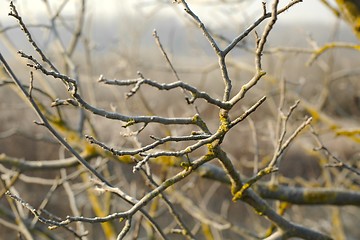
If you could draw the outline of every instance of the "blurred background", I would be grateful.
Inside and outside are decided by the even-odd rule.
[[[136,1],[126,0],[121,1],[111,0],[106,0],[103,5],[93,1],[86,1],[86,20],[84,28],[84,32],[99,49],[106,50],[111,49],[131,39],[143,49],[153,46],[152,30],[156,29],[163,36],[162,41],[171,46],[172,51],[184,52],[180,48],[184,43],[184,37],[183,30],[190,21],[182,16],[186,14],[178,7],[174,7],[173,1],[145,0]],[[272,35],[271,40],[283,44],[290,45],[295,42],[297,44],[304,40],[301,36],[310,35],[320,43],[331,40],[334,36],[335,25],[338,29],[337,40],[354,40],[353,35],[347,26],[318,0],[312,1],[306,0],[296,5],[281,15],[277,28],[278,32]],[[226,36],[233,37],[243,28],[262,14],[262,5],[260,1],[239,0],[235,1],[205,0],[194,0],[189,2],[193,9],[210,29]],[[50,10],[55,15],[57,9],[61,9],[62,20],[69,25],[74,21],[81,1],[66,1],[66,5],[61,1],[48,1],[48,9],[42,0],[24,1],[14,1],[18,6],[18,11],[23,15],[24,19],[32,24],[43,24],[36,30],[46,32],[46,24]],[[15,20],[8,17],[9,7],[9,1],[3,0],[0,4],[0,24],[4,27],[10,27],[16,25]],[[6,33],[16,37],[12,40],[16,46],[26,46],[24,38],[19,31],[14,29]],[[3,52],[7,53],[7,47],[2,40],[0,48]],[[38,39],[45,44],[51,42],[51,36],[46,39]],[[63,41],[69,40],[64,30]],[[201,34],[191,37],[202,42],[201,38],[197,39]],[[286,1],[281,1],[280,6],[286,4]],[[287,35],[291,27],[292,33]],[[335,1],[329,1],[333,6]]]
[[[38,44],[61,71],[77,79],[85,99],[98,107],[115,110],[130,115],[192,116],[195,110],[186,103],[180,91],[160,92],[151,88],[125,101],[124,95],[131,89],[103,85],[97,82],[101,74],[110,79],[136,79],[138,70],[147,78],[166,83],[176,81],[153,37],[153,32],[155,28],[162,44],[182,80],[221,99],[223,92],[223,86],[215,54],[202,34],[180,6],[170,0],[122,0],[86,1],[81,36],[70,55],[70,64],[63,55],[68,52],[78,23],[82,5],[80,0],[49,1],[39,0],[16,0],[14,4]],[[302,102],[288,125],[293,130],[303,121],[304,116],[313,115],[314,125],[329,148],[338,156],[354,165],[359,165],[359,136],[349,131],[359,128],[360,111],[359,52],[351,48],[338,48],[326,51],[311,62],[313,54],[325,44],[335,42],[359,44],[350,25],[336,15],[319,0],[304,0],[283,13],[271,33],[263,57],[263,67],[267,74],[257,86],[242,101],[239,108],[234,110],[233,117],[239,114],[261,96],[267,95],[268,99],[262,108],[251,116],[256,126],[260,149],[259,153],[260,159],[268,160],[273,152],[275,131],[278,113],[281,80],[285,78],[287,90],[285,110],[299,98]],[[0,153],[31,161],[57,159],[68,155],[42,127],[34,126],[33,121],[38,118],[11,85],[2,83],[0,89]],[[324,167],[328,159],[313,151],[315,144],[309,133],[300,136],[286,152],[279,172],[284,178],[282,183],[294,186],[327,186],[350,189],[356,181],[348,172]],[[220,46],[224,47],[263,14],[262,1],[244,0],[188,0],[188,4],[214,35]],[[195,177],[177,186],[202,208],[222,216],[226,213],[231,221],[250,231],[265,230],[270,226],[250,209],[232,203],[229,190],[216,183]],[[339,239],[359,239],[360,231],[356,225],[360,209],[353,207],[335,208],[294,206],[286,218],[331,234],[337,231]],[[17,50],[36,55],[14,18],[9,17],[9,0],[0,0],[0,51],[24,83],[29,83],[29,70],[26,66],[27,61],[19,57]],[[253,175],[254,143],[250,140],[254,131],[245,123],[234,130],[224,142],[224,147],[245,178]],[[254,60],[255,35],[252,31],[226,59],[235,92],[254,75]],[[119,124],[89,114],[88,118],[92,121],[102,140],[112,146],[123,147],[135,146],[134,142],[123,136],[130,133]],[[146,187],[140,176],[132,174],[132,166],[110,161],[108,163],[113,181],[135,196],[141,195]],[[35,206],[39,206],[51,184],[28,184],[24,181],[14,185],[23,197]],[[35,72],[34,86],[45,90],[53,97],[67,98],[68,94],[61,82]],[[197,110],[213,131],[218,127],[218,109],[200,101],[195,104]],[[58,202],[54,200],[66,197],[64,190],[53,192],[53,201],[49,201],[47,208],[62,217],[71,214],[67,201]],[[73,185],[83,215],[93,215],[82,181]],[[140,135],[138,140],[143,144],[151,143],[150,135],[165,137],[169,130],[156,126],[149,126]],[[80,109],[65,108],[64,117],[73,129],[77,129],[81,121]],[[30,172],[27,176],[45,178],[50,181],[60,174],[49,171],[40,173]],[[99,224],[89,228],[94,240],[103,238]],[[184,134],[189,130],[181,126],[170,131],[174,135]],[[15,240],[16,232],[0,225],[0,232],[6,231]],[[168,214],[159,215],[159,222],[167,227]],[[219,230],[220,239],[234,239],[234,235],[223,233]],[[50,107],[51,101],[39,94],[39,99]],[[199,223],[188,214],[183,213],[194,226]],[[342,220],[343,225],[334,227],[336,217]],[[86,127],[81,134],[91,134],[92,128]],[[0,72],[0,81],[8,80],[4,72]],[[237,212],[244,213],[248,218],[238,219]],[[261,34],[265,24],[261,24],[255,30]],[[0,207],[7,206],[7,202],[2,197]],[[117,206],[116,211],[124,210],[124,206]],[[266,1],[268,12],[272,1]],[[7,169],[0,168],[5,177]],[[280,1],[283,7],[289,1]],[[195,183],[199,191],[193,191]],[[328,2],[335,7],[335,1]],[[33,197],[36,191],[38,198]]]

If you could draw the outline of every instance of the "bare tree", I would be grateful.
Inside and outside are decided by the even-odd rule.
[[[36,126],[47,130],[38,140],[60,144],[62,150],[58,159],[30,161],[4,154],[0,154],[1,189],[0,224],[18,233],[20,239],[61,239],[72,236],[79,239],[117,239],[146,237],[156,239],[186,238],[191,239],[286,239],[294,237],[305,239],[328,239],[345,237],[339,206],[352,205],[357,212],[360,204],[358,160],[353,164],[334,154],[324,141],[327,132],[322,131],[321,126],[331,124],[331,130],[354,139],[359,132],[345,130],[323,110],[327,97],[317,107],[290,87],[284,76],[273,84],[275,96],[262,91],[260,85],[268,77],[264,56],[291,52],[310,54],[309,64],[318,63],[321,54],[331,47],[307,49],[297,48],[267,48],[268,39],[282,14],[303,1],[293,0],[280,9],[278,0],[273,0],[270,6],[262,2],[262,14],[231,40],[209,28],[185,0],[176,0],[171,7],[185,13],[185,17],[205,38],[218,62],[202,72],[203,77],[214,69],[220,73],[210,85],[221,88],[220,96],[203,86],[204,81],[185,81],[189,69],[180,71],[156,30],[152,33],[169,78],[176,81],[155,80],[138,71],[136,78],[110,79],[103,72],[97,83],[126,89],[126,102],[120,110],[103,106],[89,91],[76,63],[76,49],[82,44],[87,65],[92,69],[90,38],[83,33],[85,27],[86,1],[80,1],[79,14],[73,26],[68,26],[61,15],[67,0],[54,13],[48,1],[44,1],[50,16],[49,25],[36,26],[51,30],[60,53],[47,51],[35,40],[29,25],[21,16],[14,3],[10,3],[10,17],[14,18],[35,52],[17,51],[20,58],[26,61],[30,79],[27,84],[0,52],[0,59],[8,76],[0,86],[14,86],[37,115]],[[292,144],[297,147],[310,143],[317,160],[304,167],[305,161],[295,159],[296,167],[283,167],[290,161],[287,152]],[[234,76],[238,66],[231,57],[238,48],[249,52],[253,59],[249,77],[239,83]],[[326,205],[332,205],[334,221],[315,224],[316,214],[310,210],[298,211],[298,205],[323,206],[318,213],[325,222]],[[43,197],[26,194],[26,188],[33,185],[40,186]],[[71,36],[66,46],[58,24],[69,29]],[[300,165],[305,173],[299,178],[285,176],[297,171]],[[64,91],[52,91],[49,82],[55,80]],[[232,154],[231,148],[240,148],[245,158]],[[318,169],[317,181],[307,174],[311,169]],[[108,140],[109,135],[118,139],[116,147]],[[141,107],[129,110],[131,99]],[[351,44],[340,44],[336,47],[357,48]],[[341,189],[333,178],[341,178]],[[39,82],[44,80],[48,83],[38,86]],[[160,109],[163,101],[166,110]],[[253,42],[244,46],[245,40]],[[33,134],[30,141],[37,141]],[[169,3],[158,2],[162,6]],[[56,206],[47,208],[52,203]]]

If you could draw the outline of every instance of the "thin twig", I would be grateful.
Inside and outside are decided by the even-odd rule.
[[[29,43],[33,46],[35,51],[40,55],[41,59],[49,65],[53,71],[58,72],[58,71],[54,65],[52,63],[46,56],[41,49],[33,39],[30,32],[28,30],[22,19],[18,13],[15,6],[11,0],[10,4],[10,8],[11,10],[9,14],[9,15],[14,17],[18,22],[21,29],[25,34],[27,38]]]
[[[5,69],[9,75],[16,84],[21,91],[28,100],[32,106],[39,118],[41,119],[42,123],[59,142],[76,157],[79,162],[94,175],[102,181],[107,184],[111,186],[109,182],[90,165],[86,160],[82,158],[80,154],[74,150],[64,138],[60,136],[58,132],[54,129],[46,118],[41,111],[39,107],[36,103],[34,99],[29,96],[29,94],[22,85],[6,61],[3,57],[1,53],[0,54],[0,60],[2,63]]]
[[[346,169],[354,173],[359,176],[360,176],[360,170],[347,164],[342,160],[338,157],[336,156],[324,145],[319,136],[315,130],[313,126],[310,125],[311,132],[314,138],[318,145],[318,147],[314,149],[318,151],[323,151],[328,157],[334,160],[335,160],[336,163],[335,164],[329,163],[328,166],[333,167],[345,168]]]

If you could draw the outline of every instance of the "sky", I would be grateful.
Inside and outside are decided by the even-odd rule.
[[[87,8],[86,15],[88,22],[96,23],[97,28],[96,37],[103,43],[114,36],[114,29],[118,30],[121,28],[122,32],[117,34],[122,36],[123,32],[140,30],[152,39],[151,35],[154,28],[158,29],[162,29],[170,34],[174,29],[175,25],[188,23],[187,18],[180,15],[186,15],[183,10],[181,5],[173,4],[173,0],[105,0],[101,1],[91,0],[86,0]],[[236,28],[242,28],[247,26],[262,15],[262,0],[187,0],[187,2],[191,8],[202,20],[207,26],[218,31]],[[279,16],[279,24],[284,23],[294,24],[294,29],[302,29],[305,24],[313,24],[324,23],[334,27],[336,19],[330,11],[318,0],[303,0],[303,2],[297,4]],[[15,0],[14,2],[20,14],[27,23],[40,23],[49,24],[48,12],[43,0]],[[48,0],[51,4],[51,17],[63,2],[67,2],[61,14],[65,20],[74,19],[79,8],[81,0]],[[13,18],[8,16],[9,10],[9,0],[0,0],[0,29],[6,26],[17,26],[16,22]],[[280,0],[280,8],[291,1],[292,0]],[[272,0],[266,0],[268,11],[270,11]],[[0,50],[5,48],[0,35]],[[221,1],[230,2],[224,5],[218,4]],[[160,16],[167,15],[165,23]],[[156,16],[157,20],[153,22],[150,17]],[[10,30],[10,34],[16,32],[15,30]],[[17,46],[23,45],[18,42]],[[329,0],[332,4],[334,0]],[[132,15],[132,19],[127,17]],[[143,26],[143,30],[138,26]],[[164,28],[164,24],[169,26]],[[150,29],[144,30],[145,27]],[[163,32],[160,34],[167,34]]]
[[[261,14],[261,0],[247,0],[243,1],[235,0],[227,0],[230,4],[223,6],[216,4],[214,4],[220,0],[189,0],[187,1],[191,8],[201,16],[204,21],[212,21],[225,13],[225,16],[234,15],[239,16],[239,12],[241,12],[241,17]],[[128,13],[134,13],[138,10],[146,12],[154,12],[158,11],[162,13],[174,13],[168,8],[173,8],[172,4],[167,4],[168,7],[161,7],[153,3],[157,0],[124,0],[119,1],[115,0],[107,0],[101,1],[101,5],[97,0],[88,0],[87,3],[88,4],[90,13],[98,17],[109,17],[120,14],[124,10]],[[292,8],[282,17],[288,21],[323,22],[333,18],[329,10],[324,7],[320,2],[320,0],[303,0],[303,2]],[[37,14],[46,13],[46,9],[42,0],[18,0],[14,3],[18,6],[20,12],[32,12],[32,14],[37,13]],[[3,22],[7,19],[9,0],[0,0],[0,21]],[[79,3],[79,0],[70,0],[65,8],[66,12],[71,15],[76,11],[76,7]],[[59,5],[64,1],[58,1],[50,0],[51,4]],[[171,3],[173,0],[158,0],[160,2],[166,2]],[[281,5],[283,5],[289,1],[280,0]],[[268,6],[273,1],[267,0]],[[237,2],[245,2],[240,4]]]

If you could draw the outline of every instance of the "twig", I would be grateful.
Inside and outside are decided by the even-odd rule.
[[[188,154],[200,148],[201,147],[211,143],[219,139],[223,138],[224,132],[222,132],[218,131],[218,132],[204,139],[202,139],[198,141],[192,145],[190,145],[183,149],[178,151],[170,151],[164,150],[166,151],[160,151],[153,153],[145,154],[143,159],[136,164],[133,169],[133,172],[140,170],[140,167],[146,163],[152,158],[156,158],[162,156],[171,156],[180,157]]]
[[[118,156],[129,155],[134,155],[147,152],[147,151],[155,149],[158,146],[164,144],[168,142],[177,142],[203,140],[208,138],[211,136],[203,134],[205,135],[198,135],[180,136],[178,137],[174,136],[170,136],[160,139],[156,139],[157,140],[156,141],[143,147],[132,150],[118,150],[112,147],[109,147],[105,144],[97,140],[93,137],[91,136],[85,135],[85,137],[90,143],[95,144],[108,151]],[[150,137],[154,139],[155,139],[151,136]]]
[[[0,60],[2,63],[5,69],[9,75],[16,84],[21,91],[28,100],[32,106],[38,116],[42,121],[42,123],[59,142],[77,158],[80,163],[94,175],[102,181],[107,184],[110,185],[110,183],[100,174],[93,168],[91,166],[86,160],[81,157],[81,155],[74,150],[59,134],[50,124],[46,118],[41,111],[39,107],[36,103],[33,98],[30,97],[28,92],[25,89],[3,57],[1,53],[0,54]]]
[[[124,80],[110,80],[106,79],[101,75],[98,81],[106,84],[111,85],[126,86],[135,85],[133,89],[127,94],[127,97],[131,97],[137,92],[141,85],[145,84],[156,88],[160,90],[170,90],[174,89],[179,88],[183,89],[192,93],[193,101],[198,98],[206,100],[209,103],[224,109],[228,109],[231,107],[230,104],[221,101],[210,96],[207,92],[201,91],[194,87],[184,82],[180,81],[175,82],[167,84],[163,83],[159,83],[153,80],[141,77],[136,79]]]
[[[178,232],[185,236],[189,239],[195,239],[195,238],[191,232],[190,230],[182,219],[180,215],[175,208],[175,207],[172,203],[164,193],[161,193],[159,196],[162,198],[167,206],[170,213],[174,218],[175,220],[182,230],[182,231]],[[141,169],[143,173],[149,181],[153,188],[155,187],[159,187],[159,186],[153,178],[147,171],[142,168]]]
[[[19,15],[17,11],[15,6],[11,0],[10,4],[10,8],[11,10],[9,14],[9,15],[14,17],[18,22],[21,29],[25,34],[27,38],[29,43],[33,46],[35,51],[40,55],[41,59],[49,65],[53,71],[58,72],[58,71],[54,65],[52,63],[45,55],[42,50],[41,50],[37,44],[33,39],[30,32],[28,30],[22,19]]]
[[[312,55],[308,61],[307,61],[306,65],[310,66],[311,65],[325,52],[330,49],[335,48],[342,48],[351,49],[355,50],[360,51],[360,45],[356,44],[344,43],[340,42],[336,43],[329,43],[322,46],[314,50]]]
[[[119,240],[124,239],[124,238],[129,231],[131,227],[131,220],[132,218],[130,217],[126,219],[125,224],[121,231],[117,237],[117,240]]]
[[[360,170],[345,163],[339,158],[333,154],[331,152],[322,142],[319,136],[313,127],[310,125],[311,132],[314,138],[318,145],[318,147],[313,150],[322,151],[328,156],[328,157],[334,160],[335,160],[336,163],[334,164],[329,163],[328,165],[329,167],[333,167],[344,168],[354,173],[359,176],[360,176]]]
[[[82,33],[82,30],[84,25],[84,21],[86,9],[86,2],[85,0],[81,0],[81,9],[80,13],[78,17],[77,24],[75,28],[74,32],[70,41],[69,46],[67,52],[69,56],[72,56]]]
[[[205,163],[213,159],[216,156],[210,155],[206,155],[194,161],[191,167],[187,168],[183,170],[177,174],[166,180],[157,187],[148,193],[143,197],[127,211],[118,213],[114,213],[104,217],[96,217],[92,218],[86,217],[74,217],[68,216],[67,219],[56,224],[60,225],[60,226],[68,224],[75,221],[81,221],[91,223],[96,223],[109,221],[115,219],[124,218],[124,219],[134,214],[138,211],[151,200],[156,197],[169,187],[182,180],[188,176],[200,166]]]
[[[231,122],[229,125],[229,128],[235,127],[234,126],[248,117],[251,113],[255,112],[260,105],[266,100],[266,96],[264,96],[259,100],[252,106],[248,109],[239,117],[232,121]]]
[[[72,96],[78,103],[82,107],[96,115],[99,115],[109,119],[118,120],[122,121],[126,123],[125,127],[138,123],[159,123],[167,125],[173,124],[196,125],[200,124],[197,115],[191,118],[168,118],[156,116],[128,116],[120,114],[116,112],[110,112],[103,109],[97,108],[91,105],[84,100],[78,92],[78,88],[76,80],[73,79],[66,75],[61,74],[57,72],[51,71],[46,70],[37,60],[30,56],[20,51],[21,56],[28,59],[35,64],[28,64],[28,66],[41,71],[44,74],[61,80],[66,83],[69,92]]]
[[[72,211],[73,215],[80,215],[80,211],[79,211],[73,190],[72,190],[69,182],[68,181],[64,181],[63,186],[68,197],[70,207]],[[82,235],[84,236],[88,234],[88,233],[85,229],[85,225],[80,222],[78,223],[77,224],[77,228],[79,232],[83,233]],[[65,179],[67,178],[67,174],[65,169],[61,169],[61,174],[63,179]],[[89,239],[85,237],[82,239],[86,240]]]
[[[296,137],[306,126],[310,125],[311,121],[312,121],[312,117],[309,117],[295,130],[281,146],[276,152],[274,155],[273,159],[271,161],[268,166],[271,168],[274,167],[279,156],[281,156],[284,151]]]
[[[224,84],[224,90],[223,101],[226,102],[229,100],[232,87],[231,79],[230,78],[228,73],[227,66],[225,60],[226,55],[220,48],[208,30],[205,25],[200,19],[189,7],[186,1],[184,0],[180,0],[179,2],[183,4],[185,12],[191,16],[201,30],[213,49],[218,58],[219,67],[221,71],[222,77]],[[224,111],[223,115],[225,116],[227,115],[226,111]]]
[[[4,154],[0,154],[0,164],[4,165],[5,166],[9,166],[22,172],[30,171],[43,170],[58,170],[62,168],[66,168],[73,167],[79,164],[79,163],[76,157],[72,157],[64,159],[54,160],[33,161],[29,161],[21,159],[8,156],[7,155],[3,153]],[[84,154],[80,154],[85,160],[89,160],[96,155],[92,156]]]
[[[169,58],[160,41],[160,39],[158,35],[156,30],[154,30],[153,33],[153,35],[155,39],[157,44],[166,60],[166,61],[170,67],[175,76],[177,81],[180,81],[180,78],[175,69]]]
[[[60,226],[57,221],[53,220],[47,219],[41,216],[40,215],[37,210],[28,203],[19,197],[13,194],[9,191],[8,192],[7,190],[6,195],[18,202],[31,212],[31,213],[39,219],[39,221],[45,224],[50,226],[50,230],[52,228],[51,226]],[[81,234],[76,233],[73,229],[67,226],[62,226],[66,229],[71,232],[77,237],[81,239]]]

